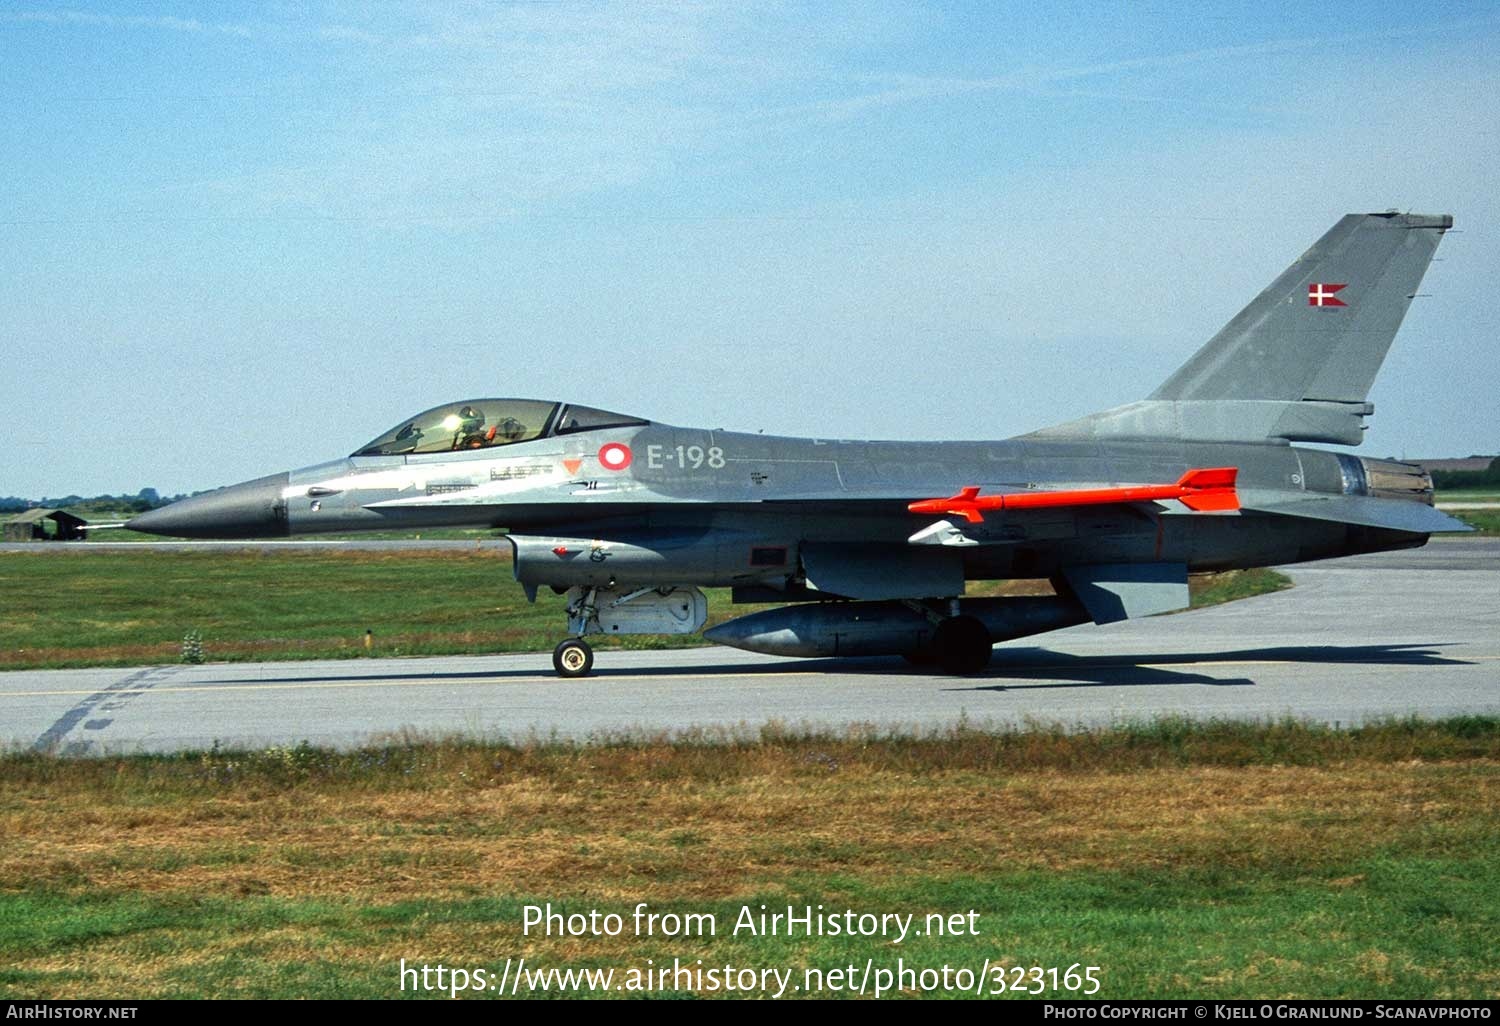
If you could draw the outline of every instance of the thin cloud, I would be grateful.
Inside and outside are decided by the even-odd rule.
[[[101,28],[132,29],[146,28],[193,34],[220,34],[252,39],[257,34],[248,25],[233,23],[210,23],[195,19],[170,16],[113,15],[69,10],[52,11],[8,12],[0,15],[0,20],[15,23],[88,26]]]
[[[1195,66],[1208,63],[1324,49],[1332,45],[1448,33],[1500,23],[1500,16],[1486,16],[1434,24],[1409,26],[1369,32],[1349,32],[1328,36],[1287,38],[1248,44],[1203,48],[1060,68],[1025,68],[1002,75],[979,78],[930,77],[910,74],[860,79],[892,86],[862,95],[786,107],[764,113],[767,120],[795,120],[802,117],[842,120],[887,107],[985,92],[1024,92],[1036,95],[1075,95],[1132,102],[1181,102],[1165,98],[1123,93],[1061,93],[1047,88],[1081,79],[1123,77],[1133,73]]]

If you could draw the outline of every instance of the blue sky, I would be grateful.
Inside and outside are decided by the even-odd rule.
[[[0,494],[201,489],[345,454],[407,414],[450,399],[493,394],[573,399],[673,423],[840,437],[1002,438],[1144,396],[1343,213],[1396,207],[1457,217],[1377,384],[1365,455],[1458,455],[1499,450],[1500,246],[1500,14],[1491,3],[1298,5],[681,3],[140,3],[0,3],[0,332],[7,358],[0,399],[11,416]]]

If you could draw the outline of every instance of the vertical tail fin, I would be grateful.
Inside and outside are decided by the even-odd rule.
[[[1151,399],[1178,400],[1233,399],[1363,403],[1444,232],[1452,226],[1452,217],[1390,214],[1346,215],[1151,395]]]
[[[1141,437],[1223,441],[1312,441],[1354,445],[1362,441],[1363,418],[1372,412],[1367,395],[1444,232],[1452,227],[1452,216],[1387,213],[1343,216],[1333,227],[1145,400],[1036,433],[1041,436]]]

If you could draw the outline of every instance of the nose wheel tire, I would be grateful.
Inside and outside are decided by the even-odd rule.
[[[567,639],[557,645],[553,653],[553,664],[557,675],[566,678],[574,678],[586,676],[590,673],[595,657],[590,646],[581,639]]]
[[[938,663],[945,672],[958,675],[971,675],[981,672],[988,664],[992,654],[992,638],[982,622],[971,616],[959,616],[944,621],[937,629],[934,640]]]

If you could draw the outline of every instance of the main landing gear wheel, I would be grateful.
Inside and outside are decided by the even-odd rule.
[[[938,663],[945,672],[960,675],[971,675],[981,672],[988,664],[992,654],[992,640],[987,629],[981,621],[971,616],[959,616],[944,621],[938,626],[934,640]]]
[[[553,654],[553,666],[558,675],[565,678],[583,677],[589,674],[593,665],[594,655],[590,646],[581,639],[567,639],[557,645]]]

